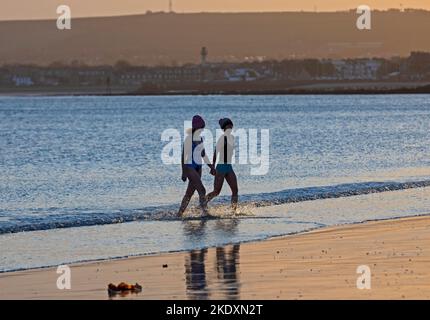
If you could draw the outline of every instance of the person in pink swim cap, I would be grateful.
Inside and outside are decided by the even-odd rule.
[[[184,182],[189,181],[187,189],[182,201],[177,216],[182,217],[195,191],[198,190],[200,206],[201,207],[203,216],[208,214],[207,210],[206,191],[201,179],[202,173],[202,167],[203,163],[207,164],[211,170],[211,174],[215,175],[216,171],[206,154],[202,136],[201,138],[201,133],[205,126],[205,121],[201,116],[195,115],[192,120],[192,129],[185,139],[182,154],[182,179]]]

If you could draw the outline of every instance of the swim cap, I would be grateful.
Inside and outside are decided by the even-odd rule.
[[[228,118],[223,118],[219,120],[219,124],[222,129],[224,129],[229,125],[233,126],[233,122]]]
[[[205,122],[201,116],[197,115],[195,115],[192,120],[192,128],[195,129],[201,129],[205,128]]]

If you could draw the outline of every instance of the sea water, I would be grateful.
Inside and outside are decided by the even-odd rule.
[[[273,236],[294,233],[329,225],[429,213],[430,167],[430,95],[364,95],[274,96],[175,96],[153,97],[0,97],[0,271],[30,268],[81,261],[199,248],[262,239]],[[227,183],[220,198],[211,205],[210,210],[223,219],[205,221],[176,219],[175,213],[187,186],[182,182],[180,166],[163,164],[161,153],[166,144],[160,137],[165,129],[175,129],[183,133],[184,121],[190,120],[195,113],[203,116],[209,130],[216,131],[220,117],[230,117],[238,128],[270,131],[269,170],[266,175],[251,175],[250,164],[234,164],[238,178],[242,216],[229,220],[229,189]],[[211,191],[213,179],[204,167],[203,180],[207,190]],[[294,213],[289,209],[276,210],[278,203],[298,211]],[[361,203],[373,203],[369,210],[362,210]],[[323,211],[324,204],[335,203],[330,211]],[[393,207],[390,199],[402,199]]]

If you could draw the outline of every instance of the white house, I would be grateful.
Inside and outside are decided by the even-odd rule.
[[[246,68],[235,68],[237,69],[227,70],[224,73],[226,80],[233,82],[244,81],[257,81],[260,76],[258,72],[252,69]]]
[[[30,77],[26,76],[15,76],[17,75],[13,76],[12,81],[14,82],[15,86],[33,86],[34,84],[33,80]]]

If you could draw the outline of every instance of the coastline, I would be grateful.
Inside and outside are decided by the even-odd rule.
[[[0,88],[0,97],[41,97],[76,96],[181,96],[185,95],[189,96],[198,95],[251,95],[383,95],[412,94],[430,94],[430,82],[382,82],[378,81],[372,82],[319,82],[315,81],[305,82],[257,82],[234,82],[230,83],[226,82],[206,83],[173,83],[162,86],[152,86],[139,88],[125,87],[114,87],[108,94],[106,87],[102,86],[96,87],[71,87],[51,88],[47,87],[18,89],[5,90]]]
[[[426,268],[430,257],[430,245],[430,216],[419,216],[321,228],[308,232],[255,242],[198,250],[75,264],[70,266],[72,271],[72,289],[63,291],[56,288],[57,273],[55,268],[48,268],[4,273],[0,274],[0,287],[9,289],[0,291],[0,299],[108,299],[107,284],[120,282],[139,283],[144,287],[140,294],[113,298],[152,299],[425,299],[430,298],[430,274]],[[361,265],[368,265],[372,272],[372,290],[359,290],[356,286],[357,277],[356,268]]]

